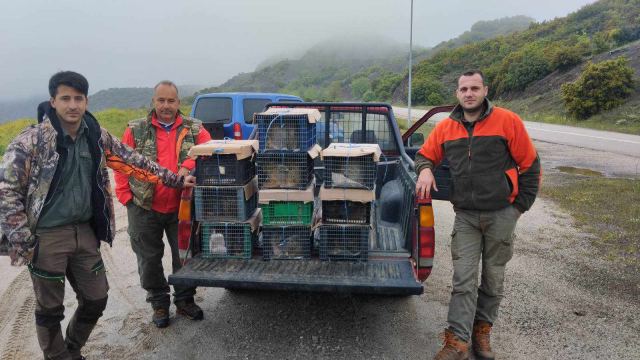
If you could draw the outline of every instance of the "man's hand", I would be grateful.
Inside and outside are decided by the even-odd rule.
[[[20,266],[28,264],[32,261],[34,253],[34,248],[30,248],[26,250],[22,250],[14,247],[9,252],[12,267],[13,266]]]
[[[416,194],[418,198],[423,199],[428,197],[432,188],[436,191],[438,191],[434,177],[431,169],[427,168],[421,171],[418,177],[416,184]]]
[[[184,167],[180,167],[180,168],[177,173],[177,175],[181,176],[185,176],[185,178],[188,174],[189,176],[190,170]]]
[[[186,188],[194,187],[196,184],[196,177],[191,175],[188,175],[184,177],[184,180],[183,187]]]

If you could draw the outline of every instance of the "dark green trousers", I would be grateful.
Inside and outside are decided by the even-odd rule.
[[[146,210],[130,202],[127,204],[128,220],[128,232],[130,236],[131,246],[137,257],[138,269],[141,285],[147,292],[147,300],[154,309],[161,308],[166,308],[170,306],[169,286],[163,270],[162,261],[164,250],[163,232],[167,236],[172,258],[172,272],[176,272],[182,267],[180,262],[177,237],[178,229],[177,213],[164,214],[151,210]],[[180,301],[192,302],[196,291],[195,287],[174,286],[174,303]]]
[[[456,214],[451,243],[451,251],[454,272],[452,283],[452,293],[448,315],[449,328],[459,337],[465,341],[469,341],[473,325],[475,319],[486,321],[493,324],[497,318],[499,306],[503,295],[503,287],[505,267],[513,254],[513,233],[520,213],[513,205],[506,208],[494,211],[480,211],[455,209]],[[478,288],[478,276],[480,259],[482,262],[481,282]]]
[[[79,359],[83,347],[106,306],[107,300],[108,284],[96,237],[93,230],[86,222],[82,224],[66,225],[36,231],[39,239],[33,260],[29,267],[37,304],[35,309],[36,331],[39,343],[45,359]],[[66,329],[66,336],[63,338],[60,322],[64,317],[64,308],[65,278],[68,280],[76,294],[78,306]]]

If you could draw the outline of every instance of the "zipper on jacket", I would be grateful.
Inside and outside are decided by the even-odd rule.
[[[97,142],[100,153],[99,156],[100,161],[98,162],[96,178],[97,185],[101,192],[104,200],[102,210],[106,220],[106,237],[105,241],[111,245],[112,238],[113,234],[111,234],[111,220],[110,215],[108,210],[107,197],[105,193],[104,186],[104,182],[97,181],[101,175],[101,165],[102,159],[105,155],[104,149],[101,143],[102,139],[102,131],[100,128],[100,135]],[[100,243],[100,239],[98,239],[98,247]]]
[[[472,143],[474,127],[475,127],[475,122],[465,122],[467,123],[463,125],[467,131],[468,135],[468,163],[467,172],[470,176],[471,173]],[[475,204],[475,200],[473,184],[472,183],[471,190],[471,200],[472,204]],[[471,176],[469,178],[471,182],[472,181]]]

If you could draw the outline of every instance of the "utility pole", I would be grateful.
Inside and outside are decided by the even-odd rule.
[[[410,127],[412,123],[411,110],[412,86],[412,40],[413,18],[413,0],[411,0],[410,26],[410,33],[409,56],[409,66],[408,89],[408,112],[407,127]]]

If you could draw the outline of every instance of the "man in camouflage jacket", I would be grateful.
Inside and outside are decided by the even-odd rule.
[[[35,313],[37,335],[45,359],[83,359],[80,351],[106,306],[108,285],[99,249],[101,240],[111,244],[115,233],[113,203],[107,166],[132,175],[141,180],[173,187],[193,186],[194,178],[179,176],[138,154],[100,127],[97,121],[86,109],[87,104],[88,82],[81,74],[67,71],[55,74],[48,83],[51,100],[41,123],[28,127],[11,142],[7,149],[0,171],[0,225],[10,244],[9,253],[12,265],[28,264],[37,302]],[[79,305],[68,326],[64,340],[59,322],[64,318],[64,283],[66,276],[76,293]]]

